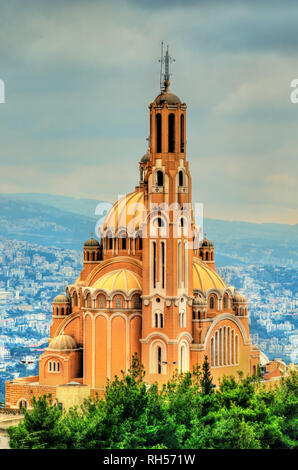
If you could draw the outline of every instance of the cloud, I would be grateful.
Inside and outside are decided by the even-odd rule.
[[[257,206],[257,217],[294,220],[298,197],[296,174],[298,107],[290,102],[290,81],[298,76],[296,53],[298,4],[286,0],[269,2],[207,1],[170,2],[70,0],[58,1],[12,0],[0,6],[0,46],[1,62],[0,77],[6,84],[6,105],[0,105],[0,190],[4,192],[36,191],[112,200],[117,199],[117,194],[131,191],[138,180],[138,161],[146,151],[149,128],[148,105],[159,91],[159,64],[160,40],[165,39],[176,61],[172,66],[171,88],[188,104],[187,133],[188,157],[192,173],[194,198],[205,203],[210,215],[222,218],[251,219]]]

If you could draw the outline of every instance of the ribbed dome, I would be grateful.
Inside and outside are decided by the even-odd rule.
[[[195,258],[193,265],[193,288],[199,290],[206,291],[210,289],[224,289],[227,287],[225,283],[218,273],[212,269],[206,264]]]
[[[233,296],[233,301],[239,303],[247,303],[247,300],[245,296],[239,293],[238,293]]]
[[[145,215],[143,211],[144,207],[144,192],[133,192],[125,196],[117,201],[110,210],[107,215],[104,222],[103,226],[103,230],[105,231],[110,229],[113,235],[118,233],[118,229],[123,227],[127,228],[128,233],[133,233],[140,228],[140,226],[145,219]]]
[[[64,334],[62,334],[57,336],[52,339],[49,345],[48,350],[60,350],[58,351],[65,350],[70,350],[77,349],[78,347],[76,340],[72,337],[68,335]]]
[[[168,89],[168,90],[162,93],[156,97],[155,102],[155,103],[159,105],[165,103],[163,102],[167,102],[170,106],[171,105],[181,104],[181,100],[173,93]]]
[[[205,235],[203,240],[202,243],[202,245],[200,246],[212,247],[214,246],[213,242],[207,239]]]
[[[193,299],[193,304],[192,302],[193,307],[207,307],[207,303],[205,299],[202,297],[198,296]]]
[[[69,297],[62,293],[61,293],[55,297],[53,301],[53,303],[69,303],[70,301]]]
[[[140,290],[142,289],[142,285],[140,277],[135,273],[127,269],[119,269],[107,273],[95,281],[96,282],[92,285],[93,289],[104,289],[110,292],[116,290],[121,290],[125,292],[129,292],[135,289]]]
[[[91,238],[87,240],[84,244],[84,247],[93,247],[98,246],[100,245],[98,241],[91,236]]]

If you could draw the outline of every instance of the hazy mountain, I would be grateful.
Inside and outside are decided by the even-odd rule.
[[[104,201],[47,194],[29,193],[20,193],[16,194],[0,194],[0,237],[13,238],[50,246],[59,246],[67,248],[81,248],[83,243],[94,229],[97,218],[95,211],[97,204]],[[216,246],[216,264],[220,266],[245,263],[276,264],[298,266],[298,225],[275,224],[271,223],[257,224],[245,222],[227,221],[204,218],[203,230]]]

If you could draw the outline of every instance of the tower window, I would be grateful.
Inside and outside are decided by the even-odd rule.
[[[157,186],[162,187],[164,183],[164,176],[162,171],[158,170],[157,173]]]
[[[182,113],[180,123],[180,151],[183,152],[184,152],[184,116]]]
[[[175,115],[172,113],[171,113],[168,118],[168,152],[174,152],[175,150]]]
[[[211,297],[210,300],[210,309],[214,309],[214,297]]]
[[[156,117],[156,151],[157,153],[161,153],[162,132],[162,127],[161,114],[157,114]]]
[[[165,288],[165,242],[161,242],[161,256],[162,274],[162,288]]]
[[[113,247],[113,239],[111,238],[109,238],[109,249],[112,249]]]
[[[156,242],[153,242],[153,287],[156,288]]]
[[[179,172],[179,186],[183,186],[183,172],[181,169]]]
[[[125,250],[126,248],[126,237],[123,237],[122,240],[122,249]]]

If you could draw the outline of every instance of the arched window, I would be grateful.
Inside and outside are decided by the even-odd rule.
[[[210,309],[214,309],[214,297],[210,297]]]
[[[157,186],[162,187],[164,184],[164,176],[162,171],[160,170],[158,170],[156,174]]]
[[[223,298],[223,307],[225,310],[227,306],[226,297],[225,295]]]
[[[240,363],[239,362],[239,346],[238,335],[236,335],[235,340],[235,354],[236,364]]]
[[[162,227],[164,226],[164,222],[161,217],[159,217],[155,220],[157,221],[157,225],[158,227]]]
[[[160,315],[160,328],[163,328],[164,326],[164,318],[162,312]]]
[[[62,307],[61,311],[61,315],[64,315],[64,308]]]
[[[179,346],[179,372],[180,372],[184,373],[188,371],[188,350],[187,345],[185,341],[183,341]]]
[[[87,252],[86,255],[87,261],[89,261],[89,252]]]
[[[165,242],[162,241],[161,244],[161,259],[162,283],[162,288],[165,288]]]
[[[178,288],[182,287],[181,286],[182,274],[182,244],[180,240],[178,243],[178,278]]]
[[[99,308],[103,309],[104,307],[104,297],[102,296],[100,296]]]
[[[153,287],[156,288],[156,243],[154,240],[153,245],[153,254],[152,252],[153,260]]]
[[[116,300],[116,308],[121,308],[122,306],[122,301],[121,297],[117,297]]]
[[[158,374],[161,374],[162,370],[162,352],[161,347],[158,347],[157,350],[157,366],[158,364],[157,370]]]
[[[27,408],[27,401],[23,399],[21,401],[20,399],[19,405],[19,409]]]
[[[77,306],[78,305],[78,301],[77,294],[78,293],[74,292],[73,297],[73,306]]]
[[[209,253],[207,252],[206,251],[205,258],[206,261],[209,260]]]
[[[180,151],[183,152],[184,152],[184,116],[182,113],[180,120]]]
[[[109,239],[109,249],[112,249],[113,247],[113,239],[111,236]]]
[[[215,335],[215,366],[218,366],[218,333],[216,330]]]
[[[168,119],[168,152],[175,152],[175,115],[172,113],[170,113]]]
[[[126,236],[124,237],[123,235],[122,240],[122,249],[125,250],[126,250]]]
[[[136,242],[136,248],[140,250],[142,250],[142,234],[140,231],[137,235]],[[138,243],[137,241],[138,239]]]
[[[156,117],[156,151],[157,153],[161,153],[162,149],[161,150],[162,140],[162,127],[161,114],[157,114]]]
[[[214,339],[212,336],[211,341],[211,365],[213,368],[215,364],[214,357],[215,354],[213,353],[215,352],[214,349]]]
[[[179,172],[179,186],[183,186],[183,175],[184,177],[183,172],[181,169]]]
[[[141,299],[139,295],[137,295],[136,297],[135,295],[134,302],[134,308],[137,309],[141,308]]]
[[[95,261],[95,256],[96,254],[93,250],[92,255],[92,261]]]

